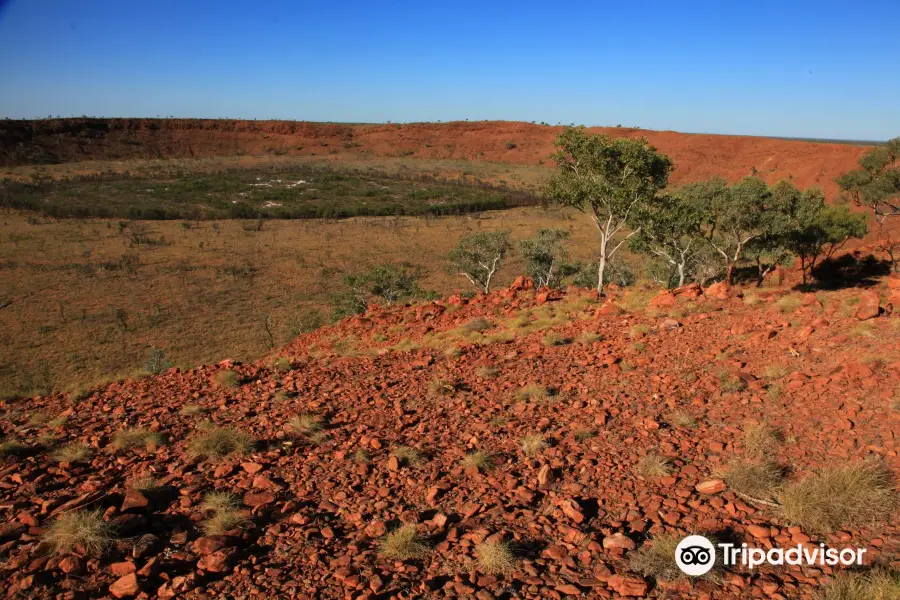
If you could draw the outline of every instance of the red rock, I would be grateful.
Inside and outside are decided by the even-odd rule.
[[[722,300],[730,298],[733,294],[732,288],[727,284],[723,282],[715,282],[703,291],[705,296],[717,299],[722,299]]]
[[[72,556],[65,556],[59,563],[60,570],[67,574],[76,574],[80,572],[82,568],[82,562],[78,557]]]
[[[120,509],[121,512],[125,512],[129,510],[146,508],[149,504],[149,501],[144,494],[139,491],[131,489],[126,489],[125,496],[123,503]]]
[[[135,563],[128,561],[118,562],[110,564],[110,570],[113,575],[121,577],[127,575],[131,573],[135,573],[137,569]]]
[[[597,318],[601,316],[613,316],[622,314],[625,312],[622,308],[610,301],[607,301],[595,312],[594,317]]]
[[[553,481],[554,477],[553,472],[550,466],[545,464],[541,468],[538,473],[537,477],[537,481],[540,486],[545,486]]]
[[[636,548],[635,542],[623,534],[621,533],[615,533],[611,535],[603,538],[602,545],[604,549],[613,549],[632,550]]]
[[[199,538],[193,542],[192,546],[195,552],[201,556],[210,554],[228,546],[230,541],[229,536],[219,535],[212,535]]]
[[[697,298],[704,294],[699,283],[694,282],[685,285],[674,290],[672,292],[677,298]]]
[[[251,507],[263,506],[271,503],[275,501],[275,495],[268,492],[261,493],[247,493],[244,497],[244,504]]]
[[[559,592],[563,594],[577,596],[581,597],[581,589],[576,586],[572,584],[560,584],[562,585],[557,585],[555,589]]]
[[[721,493],[727,489],[725,482],[721,479],[711,479],[700,483],[695,486],[696,491],[703,494],[711,495]]]
[[[535,303],[539,305],[543,304],[547,302],[550,296],[550,291],[545,289],[539,292],[535,296]]]
[[[676,319],[667,318],[659,325],[659,329],[663,331],[667,331],[679,328],[681,325]]]
[[[746,527],[747,532],[754,537],[760,539],[766,539],[772,536],[769,529],[770,528],[752,524]]]
[[[865,291],[858,295],[859,300],[855,316],[860,320],[866,320],[877,317],[880,311],[880,300],[877,294],[872,291]]]
[[[260,464],[253,462],[246,462],[241,464],[242,468],[249,474],[254,474],[259,472],[263,468]]]
[[[674,306],[677,302],[675,295],[667,291],[661,291],[658,295],[652,298],[648,303],[648,308],[660,308]]]
[[[219,550],[211,554],[204,556],[198,561],[197,566],[202,570],[219,573],[229,570],[232,558],[235,552],[234,549],[229,549],[225,550]]]
[[[617,574],[609,578],[607,582],[608,586],[622,596],[631,597],[642,597],[646,596],[649,590],[649,586],[646,581],[640,578],[632,576],[626,576]]]
[[[560,506],[564,514],[577,523],[580,523],[584,521],[584,515],[579,505],[573,500],[565,500],[561,502]]]
[[[140,588],[138,582],[136,574],[131,573],[120,578],[111,585],[109,586],[109,590],[112,595],[117,598],[122,598],[135,596],[140,592]]]

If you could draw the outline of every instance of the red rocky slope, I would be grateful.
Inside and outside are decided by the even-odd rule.
[[[721,532],[761,547],[816,543],[867,547],[867,560],[891,564],[900,549],[900,519],[821,535],[783,521],[773,509],[737,495],[713,476],[730,458],[743,456],[742,427],[765,421],[780,429],[783,441],[770,451],[796,478],[818,467],[875,457],[898,470],[896,431],[900,414],[892,405],[900,362],[900,331],[887,313],[861,323],[854,313],[873,298],[851,291],[802,296],[796,305],[774,303],[778,290],[765,291],[753,306],[721,288],[703,296],[660,294],[648,310],[624,311],[614,304],[600,305],[584,290],[556,296],[517,287],[493,295],[408,307],[390,307],[307,334],[277,354],[291,363],[222,364],[109,385],[77,400],[64,395],[4,402],[0,425],[5,436],[23,441],[31,450],[0,465],[0,576],[9,597],[291,598],[570,597],[808,598],[829,575],[828,568],[728,570],[720,582],[672,583],[641,576],[630,568],[629,559],[647,540],[664,533]],[[118,528],[119,542],[101,558],[41,553],[40,536],[61,513],[82,507],[101,510]],[[203,418],[251,433],[259,442],[252,454],[216,461],[188,458],[187,445],[204,429]],[[201,498],[209,491],[230,491],[241,497],[249,524],[221,537],[203,536]],[[432,548],[422,560],[394,561],[379,555],[380,539],[400,523],[414,523]],[[491,576],[474,567],[474,545],[486,539],[511,541],[519,559],[513,572]],[[57,445],[80,440],[94,450],[84,463],[54,463],[36,440],[50,429]],[[138,427],[159,431],[170,443],[155,449],[116,450],[111,441],[116,431]],[[328,427],[315,441],[288,433],[285,423],[303,412],[319,415]],[[652,451],[671,458],[671,475],[649,479],[638,474],[638,461]],[[482,472],[463,468],[459,460],[476,449],[494,454],[494,467]],[[533,432],[544,435],[550,446],[532,456],[524,455],[518,440]],[[417,447],[427,459],[419,466],[402,464],[392,453],[399,446]],[[162,490],[146,495],[127,490],[128,483],[151,473]],[[217,373],[231,369],[240,378],[234,389],[216,385]],[[522,398],[521,388],[534,384],[550,389],[549,397]],[[67,419],[35,426],[36,413]],[[206,415],[182,414],[186,403],[204,408]],[[881,304],[898,300],[881,289]]]

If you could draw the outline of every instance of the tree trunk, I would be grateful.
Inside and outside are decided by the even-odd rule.
[[[598,272],[598,281],[597,288],[598,294],[603,295],[604,276],[606,265],[607,241],[606,237],[601,234],[601,242]]]
[[[726,278],[726,283],[729,285],[733,285],[734,274],[735,268],[735,263],[731,262],[728,266]]]
[[[685,266],[683,262],[682,262],[677,265],[677,269],[679,278],[678,287],[682,287],[684,285],[685,275]]]

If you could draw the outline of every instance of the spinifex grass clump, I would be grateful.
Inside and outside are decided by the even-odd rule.
[[[114,538],[112,526],[103,519],[103,511],[74,511],[61,514],[48,528],[42,537],[42,542],[53,552],[57,554],[67,554],[78,548],[82,549],[89,555],[100,555],[113,544]]]
[[[232,427],[214,427],[200,433],[191,441],[188,447],[188,454],[193,457],[205,457],[215,459],[220,459],[232,454],[241,455],[246,454],[252,450],[255,443],[251,436]]]
[[[422,558],[428,554],[431,550],[418,533],[416,526],[413,524],[407,524],[387,534],[381,544],[381,554],[387,558],[395,560],[406,560]]]

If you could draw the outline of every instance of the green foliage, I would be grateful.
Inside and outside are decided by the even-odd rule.
[[[509,230],[502,230],[493,232],[481,232],[462,237],[449,255],[448,271],[462,275],[468,279],[473,286],[485,293],[489,293],[492,279],[511,247]]]
[[[420,289],[418,282],[420,276],[418,270],[406,264],[379,264],[371,266],[362,273],[343,276],[346,289],[333,296],[334,317],[339,318],[354,314],[362,314],[367,310],[370,296],[386,304],[390,305],[403,300],[430,297],[430,293]]]
[[[863,238],[868,231],[865,215],[851,212],[845,205],[826,205],[823,193],[818,190],[808,190],[801,192],[790,183],[782,182],[775,186],[775,196],[786,200],[783,210],[787,215],[786,223],[779,235],[785,248],[800,258],[803,275],[803,286],[807,285],[808,275],[820,257],[829,258],[851,238]]]
[[[573,207],[587,214],[598,229],[600,240],[597,286],[598,292],[603,290],[605,265],[629,237],[641,230],[640,216],[653,204],[659,201],[658,192],[667,186],[669,174],[673,167],[669,157],[659,153],[643,139],[634,140],[626,138],[612,139],[608,136],[587,134],[583,127],[569,127],[554,142],[558,150],[553,156],[557,169],[549,184],[548,195],[561,205]],[[631,233],[625,234],[625,227],[631,227]],[[618,240],[620,232],[625,239]]]
[[[519,251],[526,264],[526,274],[533,279],[537,287],[556,287],[564,276],[570,275],[573,271],[573,267],[566,262],[568,255],[565,242],[570,236],[570,232],[560,228],[541,228],[534,237],[520,242]]]
[[[703,213],[697,204],[685,201],[675,196],[664,196],[657,202],[646,207],[638,216],[641,226],[640,230],[630,241],[630,245],[633,250],[647,254],[667,267],[669,272],[665,279],[665,283],[670,286],[683,286],[691,265],[704,243],[701,228],[703,221]]]
[[[843,174],[835,180],[850,201],[859,206],[871,209],[877,221],[882,224],[889,216],[900,216],[900,164],[900,136],[889,141],[886,145],[873,148],[859,159],[860,168]]]
[[[172,362],[167,359],[163,350],[161,349],[152,349],[148,354],[147,358],[144,364],[144,370],[152,374],[157,375],[165,371],[173,366]]]

